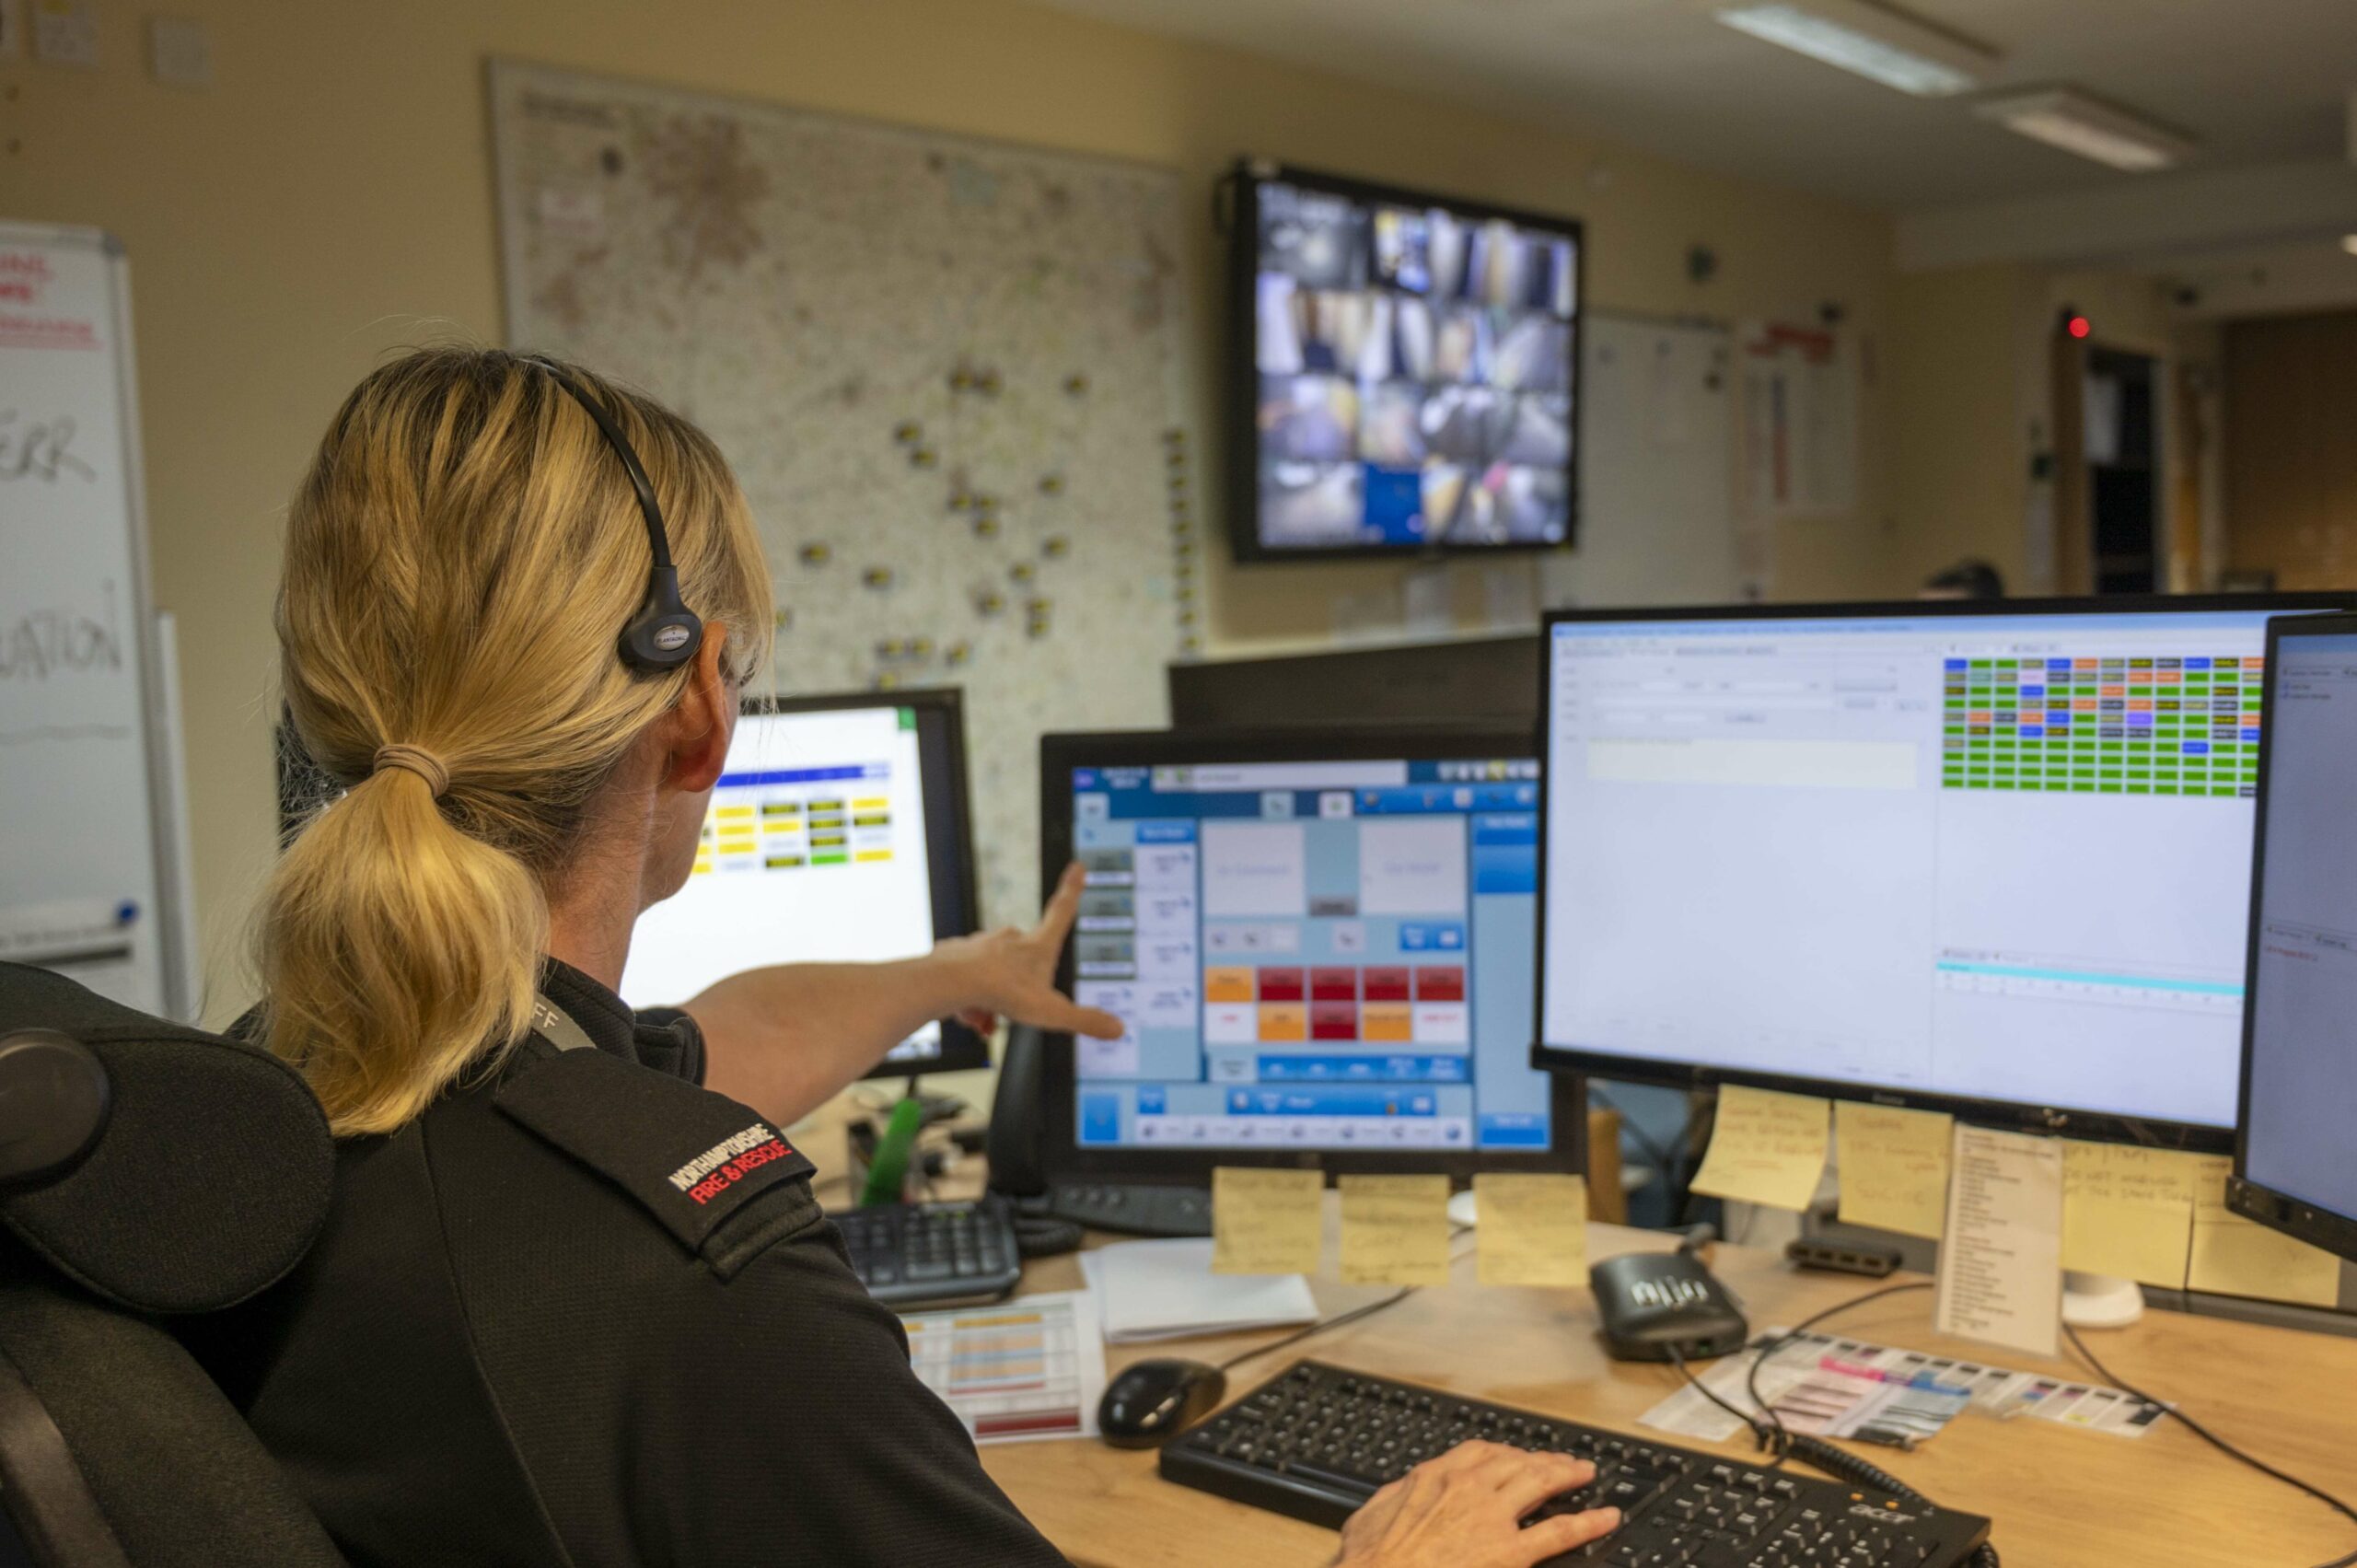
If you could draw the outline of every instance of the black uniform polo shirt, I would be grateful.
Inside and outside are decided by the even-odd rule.
[[[580,1027],[569,1051],[536,1031],[492,1080],[459,1086],[395,1134],[343,1141],[333,1211],[319,1243],[293,1276],[247,1306],[191,1329],[190,1342],[353,1561],[363,1568],[496,1562],[527,1568],[1061,1566],[1064,1562],[984,1474],[964,1427],[911,1373],[900,1320],[867,1296],[809,1191],[810,1165],[752,1109],[702,1088],[702,1040],[684,1015],[638,1016],[586,975],[551,961],[541,989]]]

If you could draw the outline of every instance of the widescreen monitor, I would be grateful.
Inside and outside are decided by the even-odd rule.
[[[2351,1159],[2351,1128],[2357,1126],[2357,617],[2324,617],[2280,621],[2270,653],[2247,976],[2249,1002],[2243,1063],[2244,1113],[2229,1202],[2236,1211],[2346,1257],[2357,1257],[2357,1160]]]
[[[1234,177],[1231,410],[1234,540],[1240,559],[1271,559],[1556,547],[1573,540],[1578,511],[1576,420],[1583,233],[1579,222],[1248,161]]]
[[[955,690],[747,701],[706,816],[692,870],[681,892],[647,911],[637,923],[622,981],[622,995],[633,1006],[680,1004],[717,980],[756,967],[794,962],[890,960],[922,956],[940,938],[974,930],[976,911],[961,706]],[[874,1076],[987,1066],[987,1042],[961,1022],[930,1023],[891,1051]]]
[[[1050,736],[1043,742],[1043,874],[1077,856],[1089,882],[1062,975],[1079,1001],[1111,1011],[1129,1026],[1118,1040],[1051,1039],[1043,1080],[1047,1158],[1058,1171],[1204,1181],[1213,1164],[1308,1164],[1337,1170],[1581,1169],[1578,1091],[1529,1063],[1540,780],[1527,730]]]
[[[2273,597],[1555,614],[1544,627],[1547,803],[1538,1059],[1578,1071],[1675,1085],[1726,1081],[1933,1109],[2084,1136],[2224,1149],[2235,1120],[2268,617],[2346,602]]]

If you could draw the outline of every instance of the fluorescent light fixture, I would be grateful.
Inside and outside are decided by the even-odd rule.
[[[2357,233],[2343,235],[2340,244],[2344,251],[2353,256],[2357,256]]]
[[[1972,106],[1974,112],[2032,139],[2123,171],[2144,172],[2172,168],[2192,151],[2194,144],[2188,138],[2066,86],[1982,99]]]
[[[1950,96],[1977,87],[1999,58],[1993,52],[1867,0],[1759,0],[1716,8],[1716,20],[1738,30],[1910,94],[1926,97]]]

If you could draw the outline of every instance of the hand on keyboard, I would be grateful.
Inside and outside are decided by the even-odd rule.
[[[1525,1528],[1523,1519],[1559,1495],[1587,1486],[1596,1477],[1593,1464],[1557,1454],[1535,1452],[1482,1441],[1467,1441],[1378,1490],[1341,1527],[1341,1550],[1333,1568],[1527,1568],[1608,1534],[1620,1525],[1620,1510],[1609,1507],[1540,1518]]]

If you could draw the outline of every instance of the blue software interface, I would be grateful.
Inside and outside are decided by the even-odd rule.
[[[1128,1027],[1118,1040],[1075,1040],[1077,1141],[1086,1146],[1545,1150],[1550,1142],[1548,1080],[1531,1066],[1539,768],[1526,758],[1248,763],[1075,769],[1073,773],[1074,846],[1089,875],[1075,938],[1077,998],[1120,1016]]]

